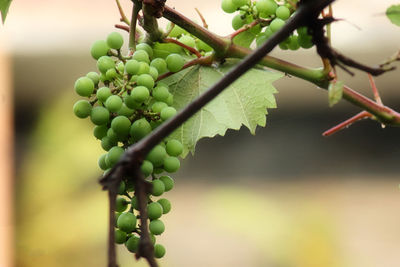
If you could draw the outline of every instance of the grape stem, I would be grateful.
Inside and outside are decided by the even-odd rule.
[[[126,16],[121,5],[120,1],[118,0],[116,0],[116,3],[121,17],[121,21],[125,23],[129,26],[130,24],[130,22]]]
[[[262,19],[258,19],[248,24],[247,24],[242,27],[228,36],[231,40],[239,34],[252,28],[261,23],[269,22],[272,20]]]
[[[195,10],[199,16],[202,22],[204,28],[208,29],[208,24],[207,24],[205,19],[201,12],[200,12],[198,8],[195,8]]]
[[[175,39],[171,38],[167,38],[163,39],[164,42],[177,44],[185,49],[186,49],[193,54],[195,54],[199,59],[202,56],[198,50],[183,43]]]
[[[134,2],[133,0],[133,6],[131,16],[131,22],[129,30],[129,42],[130,54],[134,54],[133,53],[136,49],[136,36],[137,26],[138,14],[141,9],[141,4],[139,1],[135,0]]]

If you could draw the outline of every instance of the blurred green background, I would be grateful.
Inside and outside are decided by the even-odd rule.
[[[396,267],[400,265],[400,195],[399,188],[400,128],[381,129],[379,124],[365,120],[329,138],[321,137],[323,131],[356,113],[358,109],[343,101],[333,108],[328,108],[327,93],[310,84],[291,77],[276,81],[278,110],[270,110],[266,128],[259,128],[253,137],[245,128],[238,132],[229,131],[226,136],[200,140],[194,157],[190,156],[182,162],[182,169],[175,176],[176,188],[165,195],[172,202],[173,210],[165,218],[166,230],[159,241],[167,247],[166,257],[160,261],[162,266],[237,266],[260,267],[274,266],[291,267],[369,267],[375,266]],[[92,125],[86,120],[80,120],[72,115],[72,105],[78,98],[72,90],[75,79],[95,69],[95,61],[90,58],[89,49],[92,42],[105,38],[120,18],[113,1],[37,1],[21,0],[12,3],[9,16],[0,36],[11,56],[15,97],[16,171],[15,183],[16,267],[56,266],[106,266],[107,198],[96,181],[101,174],[97,166],[97,158],[102,152],[98,142],[92,136]],[[396,51],[400,40],[400,29],[390,24],[382,13],[393,1],[353,1],[338,1],[334,8],[336,16],[347,19],[334,25],[333,44],[344,52],[369,64],[378,63]],[[167,3],[198,21],[193,8],[198,6],[213,30],[221,34],[230,33],[230,16],[219,11],[219,1],[176,1]],[[398,71],[375,79],[385,104],[399,110]],[[275,50],[273,55],[308,66],[320,66],[320,60],[313,55],[314,50],[295,53]],[[342,73],[340,77],[357,90],[372,96],[366,75],[358,72],[354,78]],[[147,266],[142,262],[137,263],[122,245],[117,251],[121,266]],[[130,0],[121,2],[129,10]]]

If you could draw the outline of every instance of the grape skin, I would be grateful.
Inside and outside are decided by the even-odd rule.
[[[163,208],[161,204],[157,202],[153,202],[147,205],[148,217],[150,220],[154,220],[160,218],[163,213]]]
[[[158,220],[152,220],[149,225],[150,232],[155,235],[159,235],[163,233],[165,229],[164,223],[161,221],[157,219]]]
[[[171,205],[170,201],[164,198],[162,198],[157,201],[157,202],[162,206],[163,214],[168,214],[171,209]]]
[[[164,184],[164,188],[165,192],[167,192],[171,190],[174,186],[174,180],[169,176],[162,176],[158,179],[161,180]]]
[[[172,72],[177,72],[181,70],[184,65],[184,60],[182,56],[178,54],[171,54],[166,57],[167,68]]]
[[[87,118],[90,114],[92,109],[92,105],[86,100],[79,100],[74,104],[73,109],[73,111],[75,115],[79,118]]]
[[[163,164],[165,171],[167,171],[169,173],[173,173],[179,170],[180,166],[180,162],[178,158],[169,156],[164,159],[164,166]]]
[[[88,97],[90,97],[94,90],[94,84],[92,80],[90,78],[86,77],[80,77],[80,78],[76,80],[74,87],[77,94],[81,96]]]
[[[157,258],[161,258],[165,255],[166,251],[165,247],[159,244],[155,244],[154,247],[154,256]]]
[[[110,48],[109,47],[107,44],[107,42],[103,40],[99,40],[95,42],[94,42],[92,46],[90,51],[93,58],[97,60],[98,59],[102,56],[108,55],[107,54]]]
[[[123,43],[123,38],[121,34],[117,32],[113,32],[109,34],[107,38],[107,42],[108,46],[114,49],[120,49],[122,47]]]
[[[165,191],[165,187],[164,183],[160,180],[158,179],[156,179],[152,181],[152,190],[151,194],[154,196],[158,196],[162,195]]]
[[[90,116],[91,121],[96,125],[102,125],[106,124],[109,120],[110,115],[109,111],[106,108],[99,106],[92,108]]]
[[[121,230],[127,233],[129,233],[135,230],[137,221],[136,217],[133,213],[127,212],[123,212],[118,218],[117,223],[117,227]]]

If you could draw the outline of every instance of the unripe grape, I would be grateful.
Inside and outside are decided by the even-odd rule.
[[[153,88],[154,86],[154,80],[152,76],[148,74],[140,74],[137,80],[137,85],[147,87],[149,90]]]
[[[169,173],[173,173],[179,170],[180,166],[180,162],[178,158],[169,156],[166,156],[164,160],[164,170]]]
[[[248,1],[246,0],[232,0],[232,2],[235,6],[240,7],[241,7],[247,4]]]
[[[151,220],[154,220],[160,218],[163,213],[163,209],[160,203],[156,202],[153,202],[147,205],[148,218]]]
[[[117,227],[121,230],[127,233],[129,233],[135,230],[137,221],[136,217],[133,213],[129,212],[123,212],[118,218],[117,223]]]
[[[104,83],[104,82],[109,81],[105,74],[106,73],[101,73],[100,76],[100,81]]]
[[[96,85],[99,83],[100,79],[100,75],[98,73],[94,72],[90,72],[86,74],[86,77],[90,78],[93,82],[95,86]]]
[[[110,116],[110,115],[109,111],[105,108],[100,106],[95,106],[97,107],[92,108],[90,116],[91,121],[96,125],[103,125],[108,123]]]
[[[141,166],[141,170],[144,176],[147,177],[153,172],[153,165],[150,161],[146,160],[144,160]]]
[[[140,107],[141,105],[142,104],[136,101],[135,100],[131,95],[128,95],[124,97],[124,102],[128,108],[135,109],[141,108]]]
[[[232,20],[232,28],[235,30],[237,30],[243,26],[246,22],[242,17],[240,14],[238,14],[234,16]]]
[[[276,10],[275,12],[277,17],[283,20],[287,20],[290,16],[290,10],[285,6],[279,6]]]
[[[222,10],[227,13],[232,13],[236,11],[238,7],[237,6],[233,4],[232,0],[222,0],[221,5]]]
[[[116,145],[116,143],[111,140],[106,136],[101,139],[101,146],[105,151],[109,151],[110,149]]]
[[[125,65],[125,69],[126,73],[133,75],[137,74],[139,70],[140,64],[139,62],[133,59],[132,60],[128,60]]]
[[[91,54],[93,58],[97,60],[98,59],[103,56],[106,56],[110,48],[109,47],[107,44],[107,42],[103,40],[99,40],[95,42],[94,42],[92,46],[91,47]]]
[[[212,47],[211,47],[206,43],[199,39],[196,39],[196,46],[198,50],[202,50],[206,52],[209,52],[213,50]]]
[[[123,43],[123,38],[121,34],[117,32],[113,32],[109,34],[107,38],[107,42],[108,46],[114,49],[120,49],[122,47]]]
[[[125,103],[123,103],[121,108],[117,113],[118,115],[128,117],[132,116],[134,114],[134,110],[127,107]]]
[[[275,14],[275,12],[278,6],[274,0],[260,0],[256,2],[256,7],[259,12],[264,14],[267,16],[269,16]]]
[[[260,33],[256,38],[256,46],[259,47],[268,40],[269,37],[263,33]]]
[[[74,105],[73,107],[73,111],[75,115],[79,118],[85,118],[89,116],[91,112],[92,108],[92,105],[86,100],[78,100]]]
[[[159,74],[157,69],[154,67],[150,66],[149,69],[149,75],[153,78],[154,82],[158,77]]]
[[[168,106],[166,103],[162,102],[156,102],[152,105],[151,109],[153,109],[151,110],[157,113],[160,113],[162,109]]]
[[[171,93],[165,102],[167,105],[172,106],[173,102],[174,99],[172,94]]]
[[[115,213],[115,226],[117,223],[117,221],[119,217],[121,214],[122,213],[116,212]]]
[[[135,235],[133,235],[127,240],[125,244],[129,252],[136,253],[138,251],[140,238]]]
[[[167,214],[171,209],[171,205],[170,201],[164,198],[162,198],[157,201],[160,205],[161,205],[163,210],[163,214]]]
[[[288,45],[288,48],[291,50],[296,50],[300,48],[300,46],[298,42],[298,37],[297,35],[294,35],[290,36],[290,41]]]
[[[285,42],[281,42],[279,45],[279,47],[283,50],[288,50],[288,44]]]
[[[117,78],[117,73],[116,69],[112,68],[114,69],[110,69],[106,71],[106,75],[107,79],[111,80],[115,78],[116,76]]]
[[[157,258],[161,258],[165,255],[166,251],[165,247],[160,244],[155,244],[154,247],[154,257]]]
[[[169,54],[171,55],[167,56],[166,61],[168,69],[172,72],[177,72],[181,70],[185,63],[183,57],[178,54]]]
[[[98,160],[98,164],[100,168],[100,169],[105,170],[106,170],[111,166],[107,166],[109,165],[107,164],[105,159],[106,159],[107,154],[104,154],[100,156]]]
[[[132,56],[133,59],[138,61],[141,62],[145,62],[149,64],[150,62],[149,56],[147,52],[143,50],[137,50],[137,52],[136,50]]]
[[[312,41],[312,36],[308,35],[299,35],[298,38],[298,42],[301,47],[306,49],[310,48],[314,45]]]
[[[106,103],[107,98],[112,95],[110,88],[106,87],[102,87],[97,90],[96,95],[98,99],[99,100],[104,103],[105,101]]]
[[[142,50],[144,50],[148,55],[148,57],[152,57],[153,55],[153,50],[150,45],[149,45],[146,43],[141,43],[137,45],[136,44],[136,49],[137,51]]]
[[[183,147],[182,143],[177,140],[173,139],[169,141],[168,141],[166,145],[166,151],[168,154],[168,155],[177,157],[181,155],[183,151]]]
[[[174,180],[169,176],[164,175],[166,176],[162,176],[158,179],[161,180],[164,184],[164,188],[165,192],[167,192],[171,190],[174,186]]]
[[[148,74],[150,70],[149,64],[146,62],[140,62],[139,65],[139,69],[137,74],[139,75],[142,74]]]
[[[118,196],[116,199],[116,205],[115,209],[117,212],[121,212],[125,211],[128,206],[128,202],[129,203],[125,198]]]
[[[296,30],[299,35],[308,35],[308,28],[306,26],[302,26],[302,27],[297,28],[297,30]]]
[[[186,34],[187,32],[187,31],[177,25],[174,25],[173,29],[170,32],[168,36],[173,37],[178,37],[183,34]]]
[[[111,166],[115,165],[123,154],[124,153],[124,149],[122,147],[114,146],[109,151],[106,157],[106,162],[107,162],[109,166]]]
[[[123,116],[118,116],[114,118],[111,123],[111,127],[117,135],[121,136],[123,137],[128,135],[131,126],[131,122],[130,121],[127,117]]]
[[[155,196],[159,196],[163,194],[165,191],[165,187],[164,183],[160,180],[158,179],[156,179],[152,181],[152,190],[151,195]]]
[[[150,66],[155,67],[160,75],[166,72],[167,70],[167,65],[164,59],[160,58],[156,58],[151,61]]]
[[[110,112],[117,112],[122,106],[122,100],[120,96],[116,95],[111,95],[113,96],[108,97],[105,103],[105,105]]]
[[[277,31],[285,25],[285,21],[279,18],[275,18],[270,24],[270,28],[272,32],[276,32]]]
[[[165,229],[164,223],[162,221],[158,220],[154,220],[149,223],[149,229],[151,233],[155,235],[159,235],[163,233]]]
[[[177,40],[180,42],[190,47],[195,47],[195,39],[192,37],[188,35],[183,35]]]
[[[177,112],[175,108],[171,107],[165,107],[167,108],[162,109],[160,115],[161,119],[164,121],[168,120],[169,119],[176,115]]]
[[[132,96],[134,101],[141,103],[142,103],[148,99],[150,95],[149,91],[146,87],[142,86],[136,86],[131,92],[131,96]]]
[[[120,244],[126,243],[125,242],[127,238],[127,234],[119,229],[115,229],[115,243]]]
[[[158,87],[154,88],[153,93],[152,93],[154,98],[158,101],[160,101],[165,102],[168,98],[170,94],[168,88],[167,88],[163,86],[156,86]]]
[[[139,210],[139,207],[138,202],[136,196],[134,196],[133,198],[132,196],[131,203],[131,207],[132,207],[137,210]],[[131,191],[135,191],[133,190],[135,189],[131,190]]]
[[[154,166],[157,167],[162,166],[165,158],[167,154],[166,155],[166,151],[164,147],[160,145],[157,145],[150,151],[146,158],[148,160],[153,163]]]
[[[110,141],[111,143],[116,144],[118,143],[119,138],[117,134],[116,134],[112,128],[108,129],[107,133],[107,137]]]
[[[145,118],[141,118],[143,119],[136,120],[136,121],[132,123],[132,125],[130,129],[130,135],[133,137],[134,141],[137,141],[141,139],[152,131],[151,125],[149,123]]]
[[[109,69],[115,68],[115,64],[114,60],[110,57],[106,56],[103,56],[99,58],[97,62],[97,67],[101,72],[105,74]]]
[[[119,73],[123,74],[125,69],[125,66],[123,62],[122,61],[117,64],[117,69]]]
[[[99,126],[95,126],[93,131],[93,135],[98,139],[100,140],[107,135],[107,133],[108,127],[105,125],[101,125]]]
[[[76,80],[74,87],[77,94],[81,96],[82,96],[90,97],[94,90],[94,84],[92,80],[90,78],[86,77],[80,77],[80,78]]]
[[[118,188],[118,194],[120,195],[122,195],[127,192],[125,190],[126,186],[124,181],[121,181]]]

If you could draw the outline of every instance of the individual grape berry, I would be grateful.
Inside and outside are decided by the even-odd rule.
[[[111,143],[116,144],[118,143],[119,137],[112,128],[109,128],[107,132],[107,137],[110,141]]]
[[[160,174],[164,172],[164,169],[162,168],[155,168],[153,171],[154,174]]]
[[[290,10],[285,6],[279,6],[276,10],[275,12],[278,19],[279,18],[283,20],[287,20],[290,16]]]
[[[160,244],[155,244],[154,247],[154,257],[157,258],[161,258],[165,255],[166,251],[165,247]]]
[[[115,78],[116,76],[117,78],[117,73],[116,69],[112,68],[113,69],[109,69],[106,71],[106,75],[107,79],[111,80]]]
[[[100,169],[105,170],[107,170],[109,168],[108,164],[107,164],[105,159],[106,159],[107,154],[104,154],[100,156],[98,160],[98,164],[100,168]]]
[[[314,45],[312,41],[312,36],[308,35],[299,35],[298,38],[298,42],[301,47],[306,49],[310,48]]]
[[[160,58],[156,58],[151,61],[150,66],[151,66],[157,69],[158,73],[161,74],[165,73],[167,70],[167,65],[164,59]]]
[[[93,82],[95,86],[96,84],[96,87],[100,80],[100,77],[98,73],[94,72],[90,72],[86,74],[86,77],[90,78]]]
[[[153,163],[154,166],[157,167],[162,166],[165,158],[167,154],[166,155],[166,151],[164,147],[160,145],[157,145],[150,151],[146,158],[148,160]]]
[[[127,233],[129,233],[135,230],[137,221],[136,217],[133,213],[129,212],[123,212],[118,218],[117,223],[117,227],[121,230]]]
[[[157,79],[159,74],[158,75],[158,70],[154,67],[150,66],[149,69],[149,75],[154,79],[152,80],[156,80]]]
[[[168,88],[163,86],[158,86],[154,88],[153,93],[152,93],[154,98],[158,101],[162,101],[163,102],[167,101],[168,98],[170,94]]]
[[[103,125],[108,123],[110,116],[110,115],[109,111],[105,108],[100,106],[95,106],[97,107],[92,108],[90,116],[91,121],[96,125]]]
[[[99,40],[95,42],[94,42],[92,46],[90,51],[93,58],[97,60],[98,59],[103,56],[106,56],[110,48],[109,47],[107,44],[107,42],[103,40]]]
[[[112,147],[116,146],[117,144],[118,143],[114,142],[107,137],[108,136],[106,136],[101,139],[101,146],[105,151],[109,151]]]
[[[164,175],[166,176],[162,176],[158,179],[160,180],[164,183],[164,187],[165,191],[166,192],[170,191],[174,186],[174,180],[169,176]]]
[[[187,34],[187,31],[177,25],[174,25],[174,26],[168,35],[168,36],[173,37],[178,37],[183,34]]]
[[[308,28],[304,26],[297,28],[297,30],[296,30],[299,36],[300,35],[306,35],[310,34],[308,32]]]
[[[127,234],[119,229],[115,229],[115,243],[120,244],[126,243],[125,242],[127,238]]]
[[[126,193],[126,185],[124,181],[121,181],[118,188],[118,194],[122,195]]]
[[[125,198],[118,196],[116,199],[116,205],[115,209],[117,212],[121,212],[125,211],[128,206],[128,202],[129,203]]]
[[[137,50],[137,52],[136,50],[132,56],[133,59],[138,61],[141,62],[145,62],[149,64],[150,62],[149,56],[147,52],[143,50]]]
[[[227,13],[232,13],[236,11],[238,7],[237,6],[233,4],[232,0],[222,0],[221,5],[222,10]]]
[[[238,14],[234,16],[232,20],[232,28],[235,30],[237,30],[244,26],[244,25],[246,22],[243,18],[242,20],[242,15]]]
[[[165,187],[164,183],[160,180],[158,179],[156,179],[152,181],[152,190],[151,195],[155,196],[159,196],[163,194],[165,191]]]
[[[140,108],[141,104],[141,103],[136,102],[132,96],[130,95],[126,95],[123,100],[126,106],[131,109],[136,109]]]
[[[106,157],[106,163],[110,166],[111,166],[115,165],[123,154],[124,153],[124,149],[122,147],[114,146],[109,151]]]
[[[107,43],[110,48],[116,49],[120,49],[122,47],[123,43],[123,38],[121,34],[117,32],[111,32],[107,37]]]
[[[162,198],[157,201],[160,205],[161,205],[163,210],[163,214],[167,214],[171,209],[171,205],[170,201],[164,198]]]
[[[116,212],[115,213],[115,226],[117,223],[117,221],[119,217],[121,214],[122,213]]]
[[[133,100],[139,103],[143,103],[144,102],[148,99],[150,95],[149,91],[146,87],[142,86],[137,86],[132,90],[131,95],[133,98]]]
[[[134,114],[134,110],[127,107],[125,103],[123,103],[121,108],[117,113],[118,115],[128,117],[132,116]]]
[[[99,100],[103,103],[106,102],[107,98],[112,95],[110,88],[106,87],[102,87],[97,90],[96,95],[98,99]]]
[[[134,141],[137,141],[141,139],[152,131],[152,129],[150,123],[144,118],[137,120],[136,121],[132,123],[132,125],[130,129],[130,135],[133,137]]]
[[[155,245],[156,239],[155,235],[154,235],[150,233],[149,232],[150,239],[152,244]]]
[[[158,220],[152,220],[149,224],[149,229],[151,233],[155,235],[159,235],[163,233],[165,229],[164,223],[160,220],[156,219]]]
[[[117,67],[118,72],[122,74],[124,73],[125,67],[124,63],[122,61],[118,63],[116,69]]]
[[[139,65],[139,69],[137,74],[139,75],[142,74],[148,74],[150,70],[149,64],[145,62],[140,62]]]
[[[106,56],[103,56],[99,58],[97,62],[97,67],[100,71],[101,72],[105,74],[109,69],[115,68],[115,64],[114,60],[110,57]]]
[[[288,50],[289,48],[288,49],[288,44],[285,42],[281,42],[279,45],[279,47],[283,50]]]
[[[171,118],[176,115],[177,112],[175,108],[171,107],[166,107],[162,109],[160,113],[160,116],[163,121],[165,121]]]
[[[149,90],[153,88],[154,86],[154,80],[152,76],[148,74],[140,74],[137,80],[137,85],[139,86],[143,86],[149,89]]]
[[[279,18],[275,18],[275,19],[271,21],[270,26],[271,31],[274,32],[278,31],[281,28],[285,25],[285,21]]]
[[[195,47],[195,39],[189,35],[183,35],[177,40],[180,42],[190,47]]]
[[[73,107],[73,111],[75,115],[79,118],[85,118],[89,116],[91,112],[92,108],[92,105],[86,100],[78,100],[74,105]]]
[[[247,4],[248,1],[246,0],[232,0],[232,2],[235,6],[240,7],[241,7]]]
[[[196,46],[198,50],[203,50],[201,51],[209,52],[213,50],[212,47],[211,47],[207,44],[201,40],[200,39],[196,39]]]
[[[156,202],[153,202],[147,205],[148,218],[151,220],[154,220],[160,218],[163,213],[163,209],[160,203]]]
[[[166,58],[167,68],[172,72],[177,72],[181,70],[184,65],[184,60],[182,56],[178,54],[171,54]]]
[[[126,242],[125,244],[129,252],[136,253],[138,250],[140,238],[135,235],[132,235]]]
[[[173,102],[173,98],[174,99],[172,94],[170,94],[168,98],[165,102],[167,105],[172,106]]]
[[[144,176],[147,177],[153,172],[153,165],[150,161],[146,160],[144,160],[141,166],[141,170]]]
[[[107,135],[107,133],[108,127],[105,125],[101,125],[99,126],[95,126],[93,131],[93,135],[98,139],[100,140]]]
[[[131,203],[131,207],[132,207],[137,210],[139,210],[139,207],[138,202],[136,196],[134,196],[133,198],[132,196]],[[133,190],[135,189],[131,190],[131,191],[135,191]]]
[[[151,46],[146,43],[141,43],[137,45],[136,44],[136,49],[137,51],[142,50],[143,50],[147,53],[149,57],[152,57],[153,55],[153,48],[152,50]]]
[[[90,97],[94,90],[94,84],[92,80],[90,78],[86,77],[81,77],[77,79],[74,86],[75,90],[78,95],[83,96]]]
[[[278,6],[276,2],[273,0],[258,0],[256,4],[257,11],[268,16],[275,14],[275,12]]]
[[[105,74],[106,73],[101,73],[100,76],[100,81],[104,83],[105,82],[109,81]]]
[[[169,173],[173,173],[179,170],[180,166],[180,162],[178,158],[169,156],[166,156],[164,160],[164,170]]]
[[[162,109],[168,106],[166,103],[162,102],[156,102],[152,105],[151,109],[153,109],[151,110],[157,113],[160,113]]]
[[[126,136],[128,135],[130,130],[131,124],[130,120],[127,117],[123,116],[118,116],[114,118],[111,123],[111,127],[117,135],[122,136]]]
[[[140,64],[138,61],[131,59],[133,60],[128,60],[125,65],[125,70],[127,74],[133,75],[137,74],[139,70]]]
[[[300,48],[300,46],[298,40],[298,36],[296,35],[292,35],[291,37],[290,35],[290,40],[288,44],[288,48],[291,50],[296,50]]]
[[[120,96],[116,95],[111,95],[113,96],[108,97],[105,103],[105,105],[110,112],[117,112],[122,106],[122,100]]]
[[[181,155],[183,151],[183,147],[182,143],[177,140],[173,139],[169,141],[168,141],[166,145],[166,151],[168,154],[168,155],[177,157]]]

